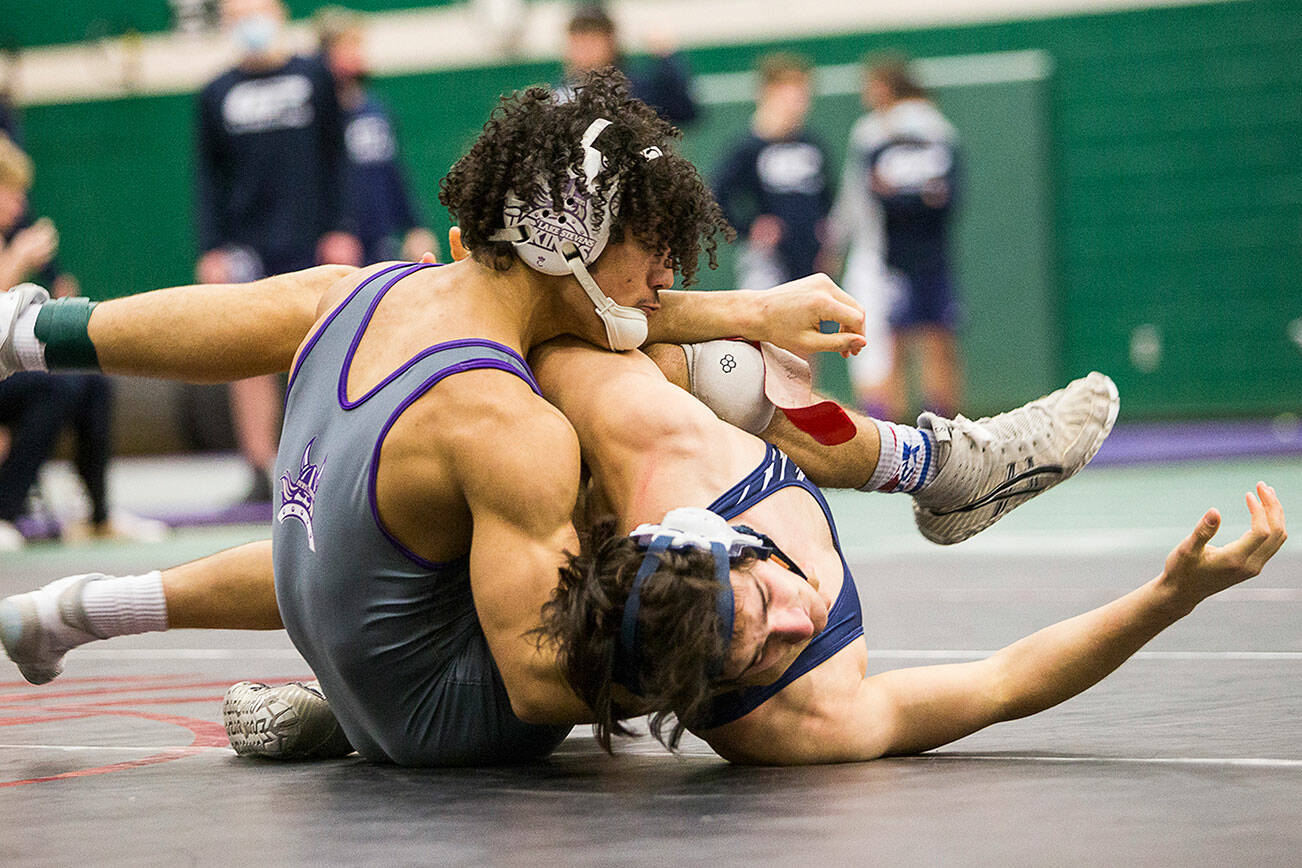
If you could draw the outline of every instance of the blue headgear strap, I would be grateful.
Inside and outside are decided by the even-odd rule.
[[[640,607],[640,592],[645,581],[660,567],[663,554],[670,549],[674,536],[670,534],[663,534],[652,540],[640,566],[625,604],[618,643],[615,650],[613,673],[615,680],[636,694],[640,689],[641,647],[639,639],[638,618]],[[710,542],[715,565],[715,577],[719,586],[716,598],[716,610],[720,619],[720,629],[724,642],[722,654],[710,663],[709,674],[711,678],[717,677],[722,670],[731,640],[734,623],[735,607],[730,575],[731,565],[728,549],[720,542]]]

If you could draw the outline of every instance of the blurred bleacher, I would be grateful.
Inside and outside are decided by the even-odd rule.
[[[721,147],[748,123],[751,64],[760,53],[779,47],[807,52],[820,67],[813,122],[838,160],[858,109],[855,65],[866,52],[898,47],[921,59],[922,76],[963,136],[969,170],[956,252],[969,318],[963,337],[972,415],[1018,403],[1090,368],[1108,371],[1121,386],[1124,420],[1273,415],[1302,408],[1302,101],[1302,2],[1281,0],[1184,3],[1113,0],[988,0],[957,5],[936,0],[890,9],[863,3],[827,3],[792,14],[790,3],[628,0],[608,4],[637,52],[652,27],[676,33],[687,53],[707,115],[686,134],[684,149],[709,174]],[[61,226],[63,261],[93,297],[104,298],[189,281],[195,255],[191,203],[192,90],[228,59],[219,38],[175,32],[188,4],[182,0],[71,0],[58,4],[15,4],[0,23],[0,44],[10,49],[1,67],[19,105],[38,176],[33,202]],[[476,133],[499,92],[559,77],[557,50],[567,3],[519,3],[520,33],[505,42],[489,30],[493,3],[412,4],[401,0],[357,0],[350,5],[375,14],[376,89],[393,108],[416,189],[437,231],[448,227],[435,196],[437,181]],[[141,400],[121,424],[149,428],[156,401]],[[706,289],[731,286],[732,262],[726,257],[722,270],[704,278]],[[844,372],[835,361],[823,367],[824,386],[842,391]],[[299,19],[322,3],[294,0],[288,6]]]

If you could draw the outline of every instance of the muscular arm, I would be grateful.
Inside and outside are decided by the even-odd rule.
[[[891,671],[856,682],[842,651],[828,672],[814,671],[808,683],[795,682],[774,706],[703,735],[724,756],[737,761],[788,764],[866,760],[885,755],[913,754],[933,749],[993,724],[1038,713],[1076,695],[1103,679],[1165,628],[1191,612],[1200,600],[1256,575],[1286,539],[1283,510],[1272,489],[1263,484],[1247,498],[1253,526],[1243,537],[1221,548],[1207,544],[1219,525],[1219,514],[1209,510],[1193,533],[1170,554],[1159,577],[1109,604],[1041,630],[980,661]]]
[[[762,292],[742,290],[707,292],[685,291],[664,291],[659,294],[661,308],[648,317],[648,337],[643,346],[687,344],[732,337],[769,342],[804,356],[825,351],[851,355],[864,348],[864,312],[860,305],[825,275],[814,274]],[[469,255],[461,243],[459,226],[449,231],[450,251],[455,261]],[[839,327],[839,333],[823,334],[820,327],[823,321],[834,321]]]
[[[356,269],[343,266],[321,266],[245,284],[194,285],[159,290],[100,303],[91,314],[88,331],[103,371],[199,382],[221,382],[288,370],[296,351],[316,321],[322,296],[337,282],[352,275]]]
[[[470,563],[472,589],[479,620],[517,716],[526,722],[562,724],[590,721],[593,716],[564,680],[550,645],[540,645],[532,633],[541,623],[540,611],[555,590],[565,551],[578,551],[578,540],[570,521],[579,488],[579,447],[574,431],[559,413],[537,401],[543,409],[532,412],[481,412],[465,433],[467,439],[506,445],[498,448],[458,449],[458,471],[474,521]]]

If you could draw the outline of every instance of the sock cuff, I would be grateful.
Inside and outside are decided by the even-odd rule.
[[[893,480],[899,471],[900,461],[899,437],[894,424],[873,418],[872,420],[879,432],[879,456],[877,465],[869,479],[859,490],[867,492],[876,491]]]
[[[87,583],[82,592],[82,607],[88,621],[97,634],[107,637],[168,630],[167,606],[160,571],[156,570],[143,575],[107,578]]]

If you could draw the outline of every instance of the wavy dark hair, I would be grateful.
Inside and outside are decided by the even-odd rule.
[[[724,637],[716,605],[718,586],[712,554],[702,551],[669,551],[661,556],[661,566],[642,584],[638,626],[641,646],[638,699],[650,710],[650,732],[669,749],[676,750],[684,730],[706,711],[715,685],[709,673],[711,662],[719,658],[731,637]],[[612,737],[636,735],[621,721],[639,711],[622,707],[615,693],[614,658],[626,601],[646,551],[628,537],[617,533],[615,519],[603,519],[582,536],[580,553],[568,555],[568,563],[561,568],[558,587],[542,610],[542,625],[534,634],[555,647],[559,665],[572,688],[596,714],[595,735],[603,749],[612,752]],[[736,561],[733,566],[745,569],[753,560]]]
[[[561,210],[568,169],[579,171],[584,157],[580,139],[592,121],[601,116],[612,121],[597,143],[607,162],[595,181],[598,194],[592,206],[600,219],[610,187],[617,184],[617,217],[611,226],[611,241],[623,240],[626,232],[653,250],[667,250],[669,266],[682,275],[684,287],[693,284],[701,251],[706,252],[710,269],[717,266],[718,235],[730,241],[736,236],[694,165],[670,148],[682,134],[644,103],[631,96],[627,77],[611,67],[585,75],[570,101],[558,101],[551,88],[536,86],[502,97],[475,143],[441,181],[439,198],[461,228],[463,242],[476,260],[501,271],[518,261],[510,243],[488,241],[493,232],[503,227],[503,211],[508,190],[528,202],[545,186],[556,209]],[[664,156],[648,161],[641,152],[651,146],[660,148]]]

